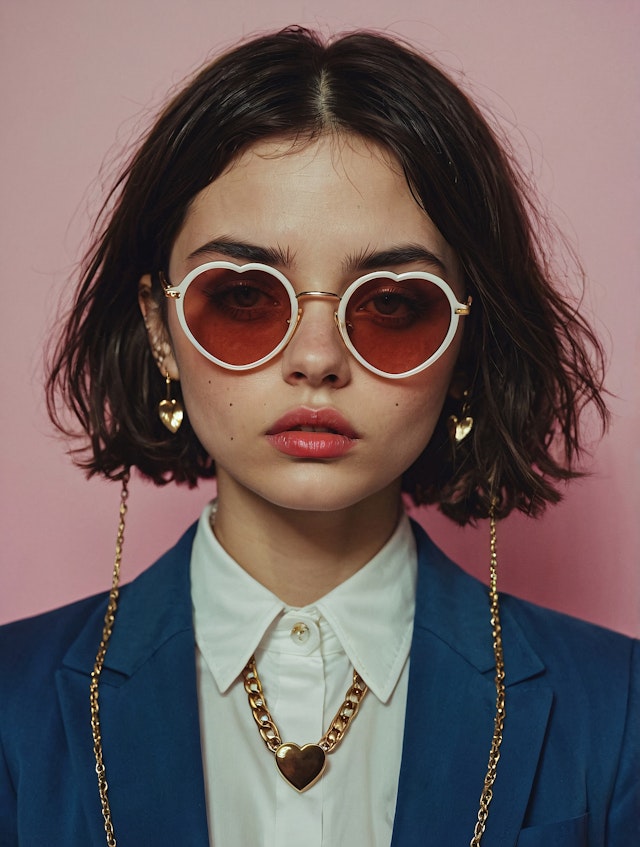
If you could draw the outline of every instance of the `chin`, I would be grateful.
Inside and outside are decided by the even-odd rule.
[[[276,490],[271,486],[253,490],[257,496],[279,508],[304,513],[326,513],[337,512],[376,504],[377,508],[387,500],[390,508],[395,508],[401,496],[399,479],[377,481],[368,485],[364,483],[357,485],[352,473],[348,481],[324,478],[300,481],[291,481]]]

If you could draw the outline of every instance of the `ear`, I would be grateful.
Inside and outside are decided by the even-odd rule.
[[[150,275],[145,275],[139,280],[138,295],[138,301],[146,329],[151,350],[159,370],[163,377],[168,374],[171,379],[175,381],[179,380],[179,370],[174,356],[169,333],[163,318],[161,310],[152,293],[152,283]]]
[[[470,382],[468,374],[462,370],[456,370],[453,375],[449,385],[448,394],[449,397],[456,401],[460,401],[463,399],[465,392],[469,390]]]

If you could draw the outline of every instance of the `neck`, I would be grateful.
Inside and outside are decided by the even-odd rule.
[[[218,506],[215,522],[215,534],[222,546],[248,573],[288,605],[300,607],[313,603],[350,577],[368,562],[384,545],[393,533],[400,515],[401,505],[399,485],[395,485],[376,494],[366,500],[337,511],[304,511],[280,507],[264,500],[254,493],[239,489],[222,475],[218,478]]]

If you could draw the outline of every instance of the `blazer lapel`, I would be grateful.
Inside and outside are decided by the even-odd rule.
[[[115,836],[128,844],[179,844],[183,847],[205,847],[209,845],[201,757],[189,575],[193,529],[155,565],[123,590],[100,684],[100,710],[103,750]],[[105,605],[99,608],[72,646],[56,679],[76,781],[82,795],[82,804],[92,840],[97,846],[105,843],[90,729],[89,680],[100,638]]]
[[[403,752],[392,847],[424,847],[447,844],[468,844],[474,832],[493,732],[496,693],[487,589],[447,560],[421,530],[417,528],[419,563],[416,615],[412,647]],[[507,686],[504,735],[483,847],[507,847],[515,845],[521,828],[548,719],[552,696],[543,679],[544,666],[527,641],[510,611],[508,602],[500,603]]]

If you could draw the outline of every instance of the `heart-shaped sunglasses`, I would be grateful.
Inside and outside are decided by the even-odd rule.
[[[297,293],[287,278],[278,270],[258,262],[239,266],[224,260],[202,264],[189,272],[178,286],[171,286],[162,273],[160,278],[166,296],[175,300],[180,325],[192,344],[208,359],[225,369],[243,371],[263,365],[281,352],[292,338],[303,313],[303,300],[314,298],[338,301],[334,316],[337,329],[346,347],[365,368],[383,377],[395,379],[408,377],[430,367],[446,350],[454,338],[460,317],[470,314],[471,298],[461,304],[447,283],[431,273],[416,271],[399,274],[381,270],[369,273],[353,281],[341,296],[334,293],[314,290]]]

